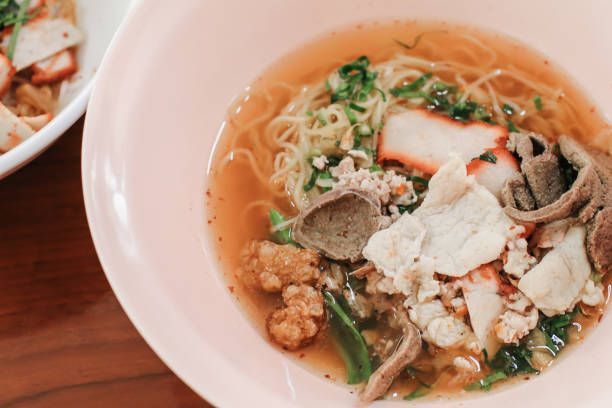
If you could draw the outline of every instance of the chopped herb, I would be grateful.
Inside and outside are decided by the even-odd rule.
[[[340,306],[333,295],[329,292],[324,290],[325,304],[328,310],[329,322],[329,326],[336,345],[345,363],[347,370],[347,384],[356,384],[367,381],[372,373],[371,364],[367,348],[362,336],[355,326],[353,321]]]
[[[406,179],[409,181],[417,182],[423,185],[427,188],[428,186],[428,180],[425,179],[421,177],[415,176],[406,176]]]
[[[322,192],[326,192],[332,190],[332,187],[320,187]]]
[[[507,104],[504,104],[502,108],[502,111],[506,114],[510,116],[512,116],[514,113],[514,108],[511,106]]]
[[[378,91],[381,95],[384,103],[385,101],[386,103],[387,99],[385,92],[379,88],[375,87],[374,90]]]
[[[329,167],[333,167],[338,166],[340,162],[342,159],[342,157],[336,156],[328,156],[327,158]]]
[[[508,119],[507,122],[507,127],[509,132],[520,132],[518,128],[516,128],[516,127],[511,120]]]
[[[326,120],[322,113],[318,113],[317,116],[317,118],[321,126],[326,126],[328,122]]]
[[[350,100],[365,101],[370,91],[373,89],[374,81],[378,76],[378,72],[372,72],[366,71],[370,64],[369,60],[365,55],[356,60],[339,68],[338,72],[343,81],[331,95],[331,104],[341,100]]]
[[[464,390],[469,391],[474,391],[480,389],[487,391],[489,391],[493,383],[500,380],[507,378],[507,375],[502,371],[496,371],[473,383],[464,387]]]
[[[448,33],[448,31],[446,30],[431,30],[433,31],[429,31],[418,34],[413,40],[412,46],[406,43],[396,39],[394,41],[401,46],[409,50],[410,50],[416,47],[420,41],[422,36],[426,34],[435,33],[437,32],[442,33]]]
[[[357,135],[355,135],[354,138],[354,146],[360,146],[361,144],[361,138]]]
[[[325,90],[325,91],[330,92],[331,90],[332,89],[330,84],[328,80],[325,80],[324,84]]]
[[[421,371],[411,366],[406,367],[406,371],[410,377],[418,382],[420,386],[430,389],[432,387],[421,380],[420,380],[416,374],[416,373],[421,372]]]
[[[427,388],[420,386],[419,386],[408,395],[403,398],[403,399],[407,401],[411,401],[425,396],[430,392]]]
[[[313,188],[319,175],[319,171],[316,167],[312,167],[312,173],[309,182],[303,187],[304,191],[308,192],[309,191]]]
[[[383,172],[383,170],[381,166],[377,164],[373,164],[369,169],[370,172]]]
[[[501,347],[490,362],[485,349],[483,352],[485,356],[485,363],[490,367],[498,371],[503,371],[508,376],[514,376],[520,374],[537,373],[538,371],[531,366],[530,359],[532,354],[525,344],[516,345],[512,344]]]
[[[376,151],[370,149],[364,146],[355,146],[354,145],[353,150],[359,150],[371,155],[375,158],[377,154]]]
[[[410,214],[417,208],[416,204],[412,204],[410,205],[397,205],[397,207],[399,211],[400,214],[407,212]]]
[[[338,147],[339,147],[341,143],[339,140],[335,142],[335,146]]]
[[[487,122],[491,120],[491,117],[486,107],[481,105],[477,108],[473,114],[473,118],[474,120]]]
[[[274,233],[274,236],[279,244],[290,244],[299,247],[301,246],[291,239],[291,228],[285,228]],[[270,209],[269,214],[270,221],[273,226],[283,223],[287,221],[279,212],[274,209]]]
[[[378,129],[382,129],[384,126],[384,122],[383,124],[382,122],[378,124]]]
[[[456,86],[450,86],[441,82],[438,82],[433,85],[434,92],[435,91],[439,93],[440,93],[456,91],[459,88]]]
[[[595,271],[593,271],[591,275],[591,280],[596,284],[598,284],[602,282],[603,276],[597,272]]]
[[[310,110],[306,112],[306,115],[310,117],[313,117],[314,114],[312,110]]]
[[[482,154],[479,156],[472,159],[473,160],[480,160],[488,162],[495,164],[497,160],[497,158],[495,155],[495,154],[488,150],[486,150],[484,154]]]
[[[14,19],[4,20],[6,27],[6,22],[13,23],[8,25],[15,24],[10,38],[9,43],[6,54],[7,58],[12,61],[14,54],[18,36],[22,26],[31,18],[35,16],[27,16],[27,10],[30,4],[30,0],[24,0],[21,4],[18,10],[17,15]],[[36,13],[37,14],[40,9],[38,9]]]
[[[351,109],[359,112],[362,113],[366,111],[366,109],[360,106],[353,103],[350,103],[349,106]]]
[[[403,87],[390,89],[391,94],[396,97],[416,97],[414,96],[405,96],[412,91],[413,91],[419,88],[423,85],[425,81],[433,76],[433,72],[428,72],[415,80],[415,81],[408,85]]]
[[[332,177],[330,171],[320,172],[319,177],[321,179],[331,179]]]
[[[535,95],[534,99],[534,103],[535,105],[537,110],[540,111],[543,109],[541,97],[539,95]]]
[[[368,125],[364,123],[364,124],[359,125],[356,129],[356,133],[360,136],[367,137],[371,136],[374,134],[374,130]]]
[[[345,112],[349,120],[351,125],[355,125],[358,121],[355,115],[352,111],[349,106],[345,106],[344,108],[344,112]]]
[[[537,327],[545,334],[547,345],[554,357],[564,348],[568,341],[568,336],[567,329],[573,319],[577,313],[576,311],[551,317],[548,317],[542,314],[538,322]]]

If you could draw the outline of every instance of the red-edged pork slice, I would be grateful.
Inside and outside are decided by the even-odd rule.
[[[27,10],[28,13],[32,13],[35,11],[44,4],[45,0],[31,0]],[[26,0],[15,0],[15,2],[19,5],[20,5]]]
[[[0,53],[0,99],[4,96],[9,89],[11,85],[12,79],[16,71],[10,60],[4,55]]]
[[[470,162],[472,158],[480,156],[485,150],[505,146],[508,136],[508,132],[504,127],[487,124],[483,122],[477,122],[466,124],[420,109],[415,109],[401,113],[390,115],[386,122],[379,140],[378,151],[379,162],[387,160],[395,160],[433,175],[448,159],[450,153],[457,153],[466,164]]]
[[[32,69],[34,73],[31,78],[31,82],[35,84],[46,84],[61,81],[73,74],[77,71],[77,65],[73,50],[63,50],[53,56],[32,65]]]
[[[502,284],[499,275],[492,265],[488,264],[480,267],[472,271],[465,277],[461,279],[460,283],[469,313],[471,326],[482,348],[486,349],[490,355],[494,355],[499,347],[499,343],[496,337],[493,329],[495,324],[504,310],[504,304],[503,299],[499,294],[502,290]]]
[[[506,180],[517,175],[521,175],[519,164],[516,158],[505,148],[501,147],[490,149],[488,150],[497,158],[495,163],[479,159],[472,160],[467,166],[468,175],[474,175],[477,182],[485,187],[501,201],[502,191]]]
[[[20,117],[21,121],[22,120],[35,131],[38,131],[48,124],[53,118],[53,113],[47,113],[36,116],[24,117]]]
[[[43,18],[37,18],[30,21],[20,30],[15,49],[13,60],[13,64],[18,71],[28,67],[37,62],[44,60],[65,49],[75,46],[83,40],[83,35],[77,27],[65,19],[53,19],[47,17]],[[8,31],[3,34],[1,46],[6,50],[9,44],[11,33]]]
[[[10,150],[34,134],[34,130],[21,119],[15,115],[8,109],[0,103],[0,152],[4,153]]]

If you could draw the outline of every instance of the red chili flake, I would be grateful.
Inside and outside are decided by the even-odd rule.
[[[603,315],[604,314],[600,314],[598,318],[598,323],[601,322]]]
[[[590,110],[591,113],[595,112],[595,107],[591,107]]]
[[[331,379],[331,376],[329,374],[325,374],[325,378],[330,379]]]
[[[223,242],[221,241],[223,240],[221,236],[219,236],[218,239],[219,242]]]
[[[68,38],[69,36],[67,32],[64,32],[63,35],[64,38]]]
[[[544,60],[544,64],[548,65],[549,63],[549,61],[548,60]]]
[[[355,27],[359,30],[363,28],[363,24],[359,24]]]
[[[304,352],[303,354],[302,352],[299,356],[300,359],[304,358],[305,356]]]
[[[210,219],[206,222],[208,222],[208,224],[212,224],[212,220]]]
[[[228,286],[229,291],[232,293],[234,293],[234,289],[235,290],[234,286]]]

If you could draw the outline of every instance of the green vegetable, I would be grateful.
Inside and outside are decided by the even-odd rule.
[[[372,72],[366,71],[370,64],[369,60],[365,55],[356,60],[339,68],[338,72],[343,81],[331,95],[331,103],[342,100],[352,100],[365,101],[369,93],[373,88],[374,81],[378,76],[378,72]]]
[[[473,160],[480,160],[496,164],[497,158],[495,155],[495,154],[488,150],[486,150],[485,153],[477,157],[472,159]]]
[[[324,84],[325,90],[325,91],[330,92],[331,90],[331,86],[328,80],[325,80]]]
[[[357,127],[356,130],[357,135],[361,136],[366,137],[372,136],[374,134],[374,130],[368,125],[364,123]]]
[[[425,179],[417,176],[406,176],[406,179],[409,181],[417,182],[423,185],[427,188],[428,186],[428,180]]]
[[[317,179],[319,175],[319,171],[316,167],[312,167],[312,173],[308,183],[303,187],[304,191],[308,192],[309,191],[313,188]]]
[[[590,278],[596,284],[598,284],[602,282],[603,276],[597,272],[595,271],[593,271]]]
[[[397,205],[400,215],[406,212],[411,213],[416,209],[417,205],[416,204],[413,204],[409,205]]]
[[[577,311],[551,317],[541,314],[537,326],[546,336],[546,344],[553,356],[556,356],[565,346],[568,342],[568,336],[567,329],[571,324],[571,322],[577,313]]]
[[[347,371],[348,384],[356,384],[364,382],[368,380],[372,372],[370,358],[364,340],[351,319],[340,306],[333,295],[324,289],[325,304],[328,311],[330,331],[334,339],[336,345],[346,365]]]
[[[377,154],[376,151],[370,149],[364,146],[355,146],[354,145],[353,150],[359,150],[371,155],[372,155],[375,159]]]
[[[514,109],[512,106],[505,104],[504,104],[502,108],[502,111],[506,114],[510,116],[512,116],[514,113]]]
[[[518,128],[516,128],[516,127],[511,120],[508,119],[507,122],[507,127],[509,132],[520,132]]]
[[[12,61],[14,54],[18,36],[20,31],[22,27],[28,20],[32,18],[37,14],[40,9],[32,16],[27,16],[27,10],[30,4],[30,0],[24,0],[21,4],[18,10],[16,17],[12,17],[11,13],[8,15],[2,14],[2,19],[4,27],[9,26],[14,24],[13,32],[12,33],[9,42],[6,55],[8,59]],[[8,2],[5,2],[5,7],[8,7]]]
[[[512,344],[501,347],[495,355],[493,360],[489,361],[485,350],[483,350],[485,357],[485,363],[490,367],[497,371],[503,371],[508,376],[514,376],[520,374],[538,373],[538,371],[531,366],[530,359],[532,354],[525,344],[516,345]]]
[[[378,125],[378,129],[382,129],[384,127],[384,123],[379,123]]]
[[[321,173],[320,172],[319,177],[321,179],[331,179],[332,177],[329,171],[326,171]]]
[[[464,390],[469,391],[474,391],[480,389],[487,391],[489,391],[493,383],[500,380],[505,379],[508,377],[503,371],[496,371],[483,378],[471,384],[464,387]]]
[[[351,125],[353,125],[357,123],[358,121],[355,115],[352,111],[349,106],[345,106],[347,107],[344,107],[344,111],[346,114],[349,120]]]
[[[408,395],[403,398],[403,399],[407,401],[411,401],[425,396],[430,392],[427,388],[420,386],[419,386]]]
[[[324,192],[326,192],[332,190],[332,187],[321,187],[321,191]]]
[[[310,117],[314,117],[312,116],[314,115],[312,110],[310,110],[306,112],[306,115]]]
[[[384,102],[388,101],[387,100],[387,98],[385,92],[379,88],[375,87],[374,90],[377,91],[381,94],[383,101]]]
[[[452,86],[445,84],[441,82],[438,82],[433,85],[434,92],[435,91],[440,93],[445,92],[452,92],[457,90],[459,86]]]
[[[353,103],[350,103],[349,106],[351,109],[362,113],[366,111],[366,109],[360,106]]]
[[[291,239],[291,228],[287,228],[275,232],[274,235],[276,239],[279,244],[290,244],[299,247],[301,246]],[[270,209],[269,214],[270,220],[272,225],[275,226],[279,224],[283,223],[287,221],[279,212],[274,209]]]
[[[433,76],[433,72],[428,72],[415,80],[415,81],[408,85],[403,87],[390,89],[389,91],[393,96],[398,97],[407,97],[405,98],[416,97],[411,92],[419,88],[423,85],[425,81]],[[414,96],[406,96],[408,95],[412,95]]]
[[[383,170],[380,165],[376,164],[373,164],[369,169],[370,172],[382,172]]]
[[[534,98],[534,103],[536,107],[537,110],[540,111],[543,109],[541,97],[538,95],[537,94]]]
[[[411,378],[418,382],[421,387],[424,387],[429,389],[432,387],[421,380],[420,380],[416,374],[417,373],[421,373],[423,372],[411,366],[406,367],[406,371]]]
[[[394,41],[401,46],[409,50],[410,50],[416,47],[420,41],[422,36],[426,34],[435,33],[437,32],[442,33],[448,33],[448,31],[446,30],[431,30],[433,31],[429,31],[418,34],[413,40],[412,46],[406,43],[396,39]]]
[[[327,125],[327,122],[325,118],[322,114],[323,113],[318,113],[317,116],[317,118],[322,127]]]

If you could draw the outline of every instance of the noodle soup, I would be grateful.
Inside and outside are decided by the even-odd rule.
[[[608,204],[608,156],[585,147],[606,148],[612,130],[585,95],[551,61],[509,38],[467,27],[397,21],[393,23],[368,23],[327,35],[278,61],[259,77],[231,109],[214,155],[208,219],[216,235],[229,288],[270,343],[338,384],[358,384],[362,399],[414,399],[467,395],[541,373],[597,323],[603,312],[607,294]],[[563,257],[579,259],[565,271],[573,283],[556,289],[541,277]],[[589,180],[589,190],[580,190],[577,181]]]

